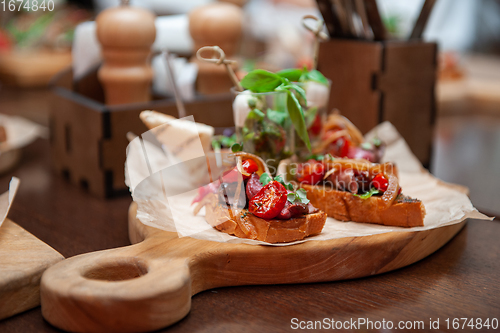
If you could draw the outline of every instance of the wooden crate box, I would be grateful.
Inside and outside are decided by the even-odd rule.
[[[318,61],[318,69],[332,81],[329,109],[338,108],[342,114],[348,118],[364,133],[383,121],[390,121],[406,140],[413,152],[426,167],[430,162],[434,125],[436,114],[435,88],[437,71],[437,44],[417,41],[393,41],[377,42],[333,39],[326,42],[321,43]]]
[[[70,182],[87,189],[91,193],[102,198],[128,193],[128,189],[124,182],[124,166],[128,142],[126,135],[129,131],[139,135],[148,130],[138,117],[142,110],[154,110],[178,117],[174,100],[157,100],[146,103],[141,103],[111,106],[104,106],[102,90],[95,75],[91,75],[76,84],[73,83],[71,71],[65,71],[56,77],[52,85],[53,101],[50,124],[51,130],[51,147],[53,164],[56,170],[68,178]],[[195,121],[205,123],[217,128],[234,127],[232,112],[232,96],[228,94],[209,97],[199,97],[194,101],[186,104],[186,111],[188,115],[193,115]]]

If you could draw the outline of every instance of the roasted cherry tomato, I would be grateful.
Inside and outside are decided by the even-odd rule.
[[[341,157],[347,157],[349,153],[349,150],[352,145],[351,141],[345,137],[342,137],[335,141],[339,146],[339,151],[338,156]]]
[[[253,214],[261,218],[266,219],[271,219],[276,217],[281,211],[284,207],[287,199],[287,191],[285,187],[280,183],[276,181],[271,181],[258,192],[249,202],[249,211]]]
[[[251,175],[252,174],[257,171],[258,171],[259,168],[257,164],[254,160],[249,159],[242,161],[242,166],[244,171]],[[243,177],[245,180],[251,177],[249,176],[243,176]]]
[[[297,169],[297,180],[301,183],[305,184],[314,185],[320,182],[323,178],[325,173],[325,169],[323,163],[319,161],[313,159],[309,159],[306,163],[302,163]]]
[[[320,134],[322,126],[322,120],[320,115],[318,114],[317,114],[314,121],[310,127],[309,130],[310,134],[314,135],[312,136],[317,136]]]
[[[385,176],[380,173],[373,178],[372,183],[375,188],[381,191],[386,191],[388,187],[388,181]]]
[[[350,148],[354,146],[352,142],[345,136],[342,136],[332,141],[329,147],[329,153],[330,153],[335,156],[340,157],[345,157],[348,155]],[[343,129],[341,128],[334,128],[325,132],[323,136],[323,140],[327,140],[330,136]]]

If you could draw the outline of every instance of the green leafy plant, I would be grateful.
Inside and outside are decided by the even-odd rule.
[[[236,143],[236,134],[230,135],[232,136],[218,135],[214,136],[211,143],[214,150],[219,150],[224,147],[225,148],[229,148],[234,144]]]
[[[301,82],[314,81],[328,86],[328,81],[320,71],[316,70],[308,70],[304,67],[303,69],[287,69],[277,72],[276,74],[282,77],[287,79],[291,82]]]
[[[248,73],[241,81],[241,85],[245,88],[255,93],[260,93],[278,91],[282,91],[287,93],[287,104],[288,114],[292,123],[293,124],[298,135],[304,142],[310,151],[311,147],[303,112],[302,107],[297,96],[297,95],[305,101],[305,93],[303,89],[288,78],[294,79],[296,75],[293,70],[289,70],[287,74],[282,72],[282,76],[278,73],[274,73],[260,69],[258,69]],[[294,75],[289,75],[291,73]]]

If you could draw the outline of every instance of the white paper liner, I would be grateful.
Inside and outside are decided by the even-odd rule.
[[[46,137],[48,132],[46,128],[24,118],[16,116],[8,116],[0,113],[0,125],[4,125],[7,136],[7,141],[0,144],[0,155],[9,151],[21,148],[29,144],[39,137]]]
[[[7,216],[12,204],[16,194],[20,181],[17,177],[13,177],[12,178],[9,185],[9,190],[6,192],[0,195],[0,227],[1,227]]]
[[[138,206],[137,218],[144,224],[164,230],[177,232],[180,238],[187,236],[199,239],[221,242],[286,246],[307,241],[336,239],[346,237],[358,237],[390,232],[403,232],[427,230],[458,223],[468,218],[492,220],[475,209],[467,196],[468,189],[462,186],[443,182],[434,177],[422,167],[418,160],[411,152],[407,144],[391,123],[384,122],[367,134],[367,139],[376,135],[388,145],[383,160],[395,162],[398,166],[400,175],[399,181],[405,195],[420,199],[425,206],[426,214],[423,227],[406,228],[354,222],[342,222],[329,217],[322,232],[301,241],[282,244],[274,244],[232,236],[214,229],[205,221],[203,208],[195,217],[191,203],[197,192],[197,184],[205,182],[209,172],[203,176],[204,180],[199,177],[204,172],[199,172],[198,177],[189,173],[182,174],[181,170],[189,170],[189,164],[193,164],[193,160],[177,163],[177,173],[171,167],[155,173],[150,173],[144,169],[145,162],[130,159],[145,155],[133,149],[145,146],[132,142],[129,146],[126,169],[128,174],[141,174],[142,181],[130,185],[132,195]],[[155,159],[156,163],[167,155],[157,146]],[[142,140],[144,145],[151,145],[147,140]],[[149,147],[148,156],[155,150]]]

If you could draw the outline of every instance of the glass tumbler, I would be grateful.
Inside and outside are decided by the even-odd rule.
[[[322,127],[326,120],[331,86],[331,81],[328,79],[328,85],[313,81],[301,82],[295,83],[304,89],[307,100],[307,105],[301,101],[301,105],[303,109],[305,121],[312,149],[314,149],[320,143]],[[295,142],[295,153],[302,159],[306,158],[312,154],[312,152],[308,150],[304,142],[296,135]]]
[[[255,93],[248,91],[239,92],[234,89],[231,90],[234,96],[233,107],[233,113],[237,137],[238,142],[242,143],[244,151],[255,154],[263,159],[269,167],[271,173],[275,174],[280,161],[293,155],[295,146],[295,140],[294,129],[288,114],[287,105],[287,92],[275,92]]]

